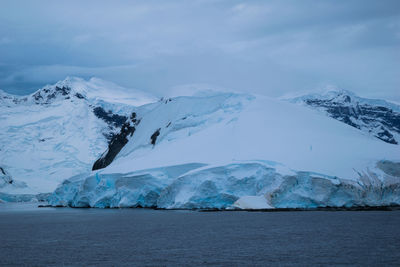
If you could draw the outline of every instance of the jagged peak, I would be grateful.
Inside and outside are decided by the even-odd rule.
[[[291,95],[286,95],[283,97],[281,99],[296,103],[300,103],[310,99],[327,100],[336,103],[340,103],[346,105],[353,105],[364,104],[374,106],[380,106],[389,108],[395,111],[400,112],[400,105],[381,99],[374,99],[361,97],[351,91],[333,86],[329,86],[317,91],[304,94],[297,94],[297,96]]]
[[[292,100],[313,99],[321,99],[326,100],[333,99],[339,97],[348,96],[356,98],[359,97],[353,92],[336,86],[330,85],[314,90],[310,90],[295,92],[288,93],[281,97],[280,98],[280,99],[285,100]]]
[[[91,78],[88,80],[86,80],[82,78],[72,76],[68,76],[63,80],[61,80],[53,84],[48,84],[43,87],[44,88],[39,89],[30,95],[35,95],[39,93],[52,91],[53,92],[58,88],[65,88],[68,90],[69,94],[72,93],[79,93],[85,96],[89,93],[94,93],[96,85],[95,82],[96,80],[98,84],[100,80],[101,81],[106,84],[106,82],[100,79],[96,78]],[[116,85],[112,85],[109,89],[113,89],[117,86]]]
[[[37,104],[50,104],[56,101],[70,99],[90,100],[92,102],[104,102],[137,106],[157,101],[157,98],[148,93],[133,89],[127,89],[111,82],[94,77],[86,80],[82,78],[70,76],[53,84],[48,84],[27,96],[22,96],[12,95],[0,90],[0,96],[5,99],[10,98],[14,99],[16,104],[23,100]]]
[[[319,94],[317,93],[311,94],[306,96],[307,99],[312,99],[329,100],[333,102],[343,103],[347,103],[349,104],[353,102],[360,102],[361,98],[359,97],[354,93],[350,91],[344,89],[338,88],[330,88],[330,89],[325,91],[325,92]]]

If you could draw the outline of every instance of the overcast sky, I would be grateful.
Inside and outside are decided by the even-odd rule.
[[[379,97],[400,101],[400,1],[337,0],[289,1],[236,1],[232,0],[182,1],[30,1],[0,0],[0,89],[19,94],[31,92],[48,83],[52,83],[68,76],[99,77],[129,88],[135,88],[164,96],[172,87],[187,84],[209,84],[221,87],[276,96],[287,93],[316,89],[331,85],[350,90],[367,97]]]

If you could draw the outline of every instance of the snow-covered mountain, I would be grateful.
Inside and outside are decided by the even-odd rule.
[[[94,162],[104,151],[115,134],[119,133],[123,125],[138,106],[155,101],[153,97],[139,91],[127,90],[111,83],[94,78],[87,81],[79,78],[68,78],[53,85],[49,85],[27,96],[19,96],[11,95],[0,91],[0,193],[15,194],[34,194],[53,191],[60,182],[74,175],[90,171]]]
[[[291,99],[292,102],[301,103],[321,111],[325,113],[329,116],[363,131],[385,142],[393,144],[399,144],[400,140],[400,106],[383,100],[362,98],[357,96],[353,93],[345,90],[331,90],[321,94],[310,94]]]
[[[261,96],[222,92],[209,92],[195,96],[175,97],[137,107],[119,135],[115,135],[107,149],[93,166],[94,172],[77,175],[63,182],[50,198],[50,204],[55,205],[81,207],[133,207],[137,206],[167,208],[262,208],[372,205],[400,204],[400,153],[399,146],[385,142],[306,106]],[[381,123],[381,118],[377,115],[371,119]],[[398,127],[395,121],[393,127]]]
[[[0,194],[0,198],[7,201],[28,200],[35,194],[54,191],[49,200],[52,205],[83,207],[129,207],[190,208],[258,208],[375,205],[400,204],[400,149],[395,143],[399,140],[399,106],[385,101],[360,98],[349,92],[334,92],[324,95],[309,95],[286,101],[261,96],[208,90],[194,94],[158,100],[140,91],[131,90],[94,78],[87,81],[77,78],[68,78],[53,85],[47,86],[28,96],[17,96],[0,92]]]

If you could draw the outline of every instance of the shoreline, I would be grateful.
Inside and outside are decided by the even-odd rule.
[[[167,209],[169,208],[146,207],[108,207],[104,208],[90,207],[80,207],[62,206],[42,205],[38,205],[37,208],[61,208],[84,209],[145,209],[152,210],[175,211],[179,210],[184,211],[212,212],[287,212],[298,211],[296,212],[305,211],[396,211],[400,210],[400,205],[371,206],[363,206],[341,207],[326,207],[304,208],[284,208],[262,209],[243,209],[235,208],[221,209],[215,208],[193,209],[175,208]]]

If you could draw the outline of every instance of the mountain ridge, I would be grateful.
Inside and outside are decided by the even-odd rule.
[[[397,145],[400,141],[400,106],[385,100],[362,98],[349,91],[340,89],[342,90],[337,90],[329,91],[323,94],[315,93],[289,99],[290,102],[303,104],[320,111],[331,117],[367,133],[385,142]]]

